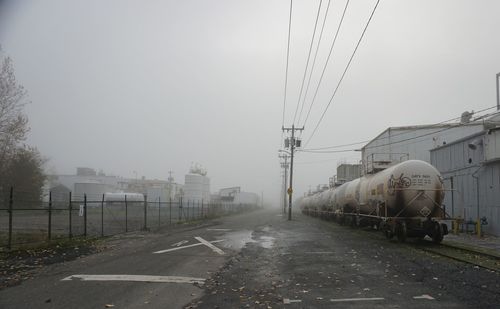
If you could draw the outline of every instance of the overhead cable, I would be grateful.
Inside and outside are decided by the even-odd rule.
[[[304,72],[302,82],[295,112],[293,120],[293,123],[295,123],[296,118],[300,103],[304,87],[304,85],[309,65],[310,58],[314,40],[318,22],[319,18],[319,16],[322,4],[322,0],[320,0],[318,7],[315,23],[313,32],[310,44],[308,55]]]
[[[365,140],[363,141],[346,144],[322,147],[305,149],[306,150],[322,150],[338,148],[357,145],[364,144],[365,144],[373,140],[373,139],[369,140]],[[416,128],[402,132],[389,136],[384,137],[380,137],[379,140],[382,140],[396,137],[402,135],[409,134],[417,130],[419,128]],[[461,115],[457,117],[442,121],[441,122],[430,125],[428,126],[438,126],[444,124],[448,122],[457,120],[461,119]],[[480,113],[493,109],[497,109],[497,105],[491,107],[480,110],[473,113],[474,115]],[[478,118],[481,117],[488,116],[491,114],[486,114],[478,117]]]
[[[349,4],[349,0],[347,0],[341,19],[338,26],[332,43],[324,66],[318,83],[314,94],[307,114],[303,125],[304,127],[308,119],[314,103],[319,89],[321,84],[327,67],[329,63],[330,58],[334,49],[337,38],[340,30]]]
[[[328,0],[328,2],[325,13],[325,16],[323,20],[322,26],[318,40],[315,53],[309,75],[307,84],[304,95],[302,100],[301,109],[299,114],[298,123],[300,123],[300,121],[303,111],[308,92],[310,86],[312,75],[314,70],[319,49],[323,34],[324,28],[326,23],[330,5],[331,1],[332,0]]]
[[[288,31],[287,55],[286,62],[285,82],[284,89],[283,111],[282,122],[282,127],[284,126],[285,116],[286,105],[287,91],[288,75],[289,61],[290,41],[291,28],[292,16],[292,12],[293,0],[290,0],[289,24]]]
[[[313,131],[313,132],[307,141],[306,146],[310,141],[316,132],[325,115],[335,96],[346,74],[362,40],[371,21],[377,8],[380,1],[381,0],[377,0],[377,1],[367,22],[361,35],[351,56],[335,89],[326,107],[316,125]]]

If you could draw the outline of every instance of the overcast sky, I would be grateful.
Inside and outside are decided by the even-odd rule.
[[[281,183],[278,153],[280,149],[290,0],[232,0],[134,1],[116,0],[56,1],[0,0],[0,43],[4,53],[13,59],[18,81],[28,90],[30,103],[26,109],[31,128],[27,143],[37,147],[51,161],[47,164],[61,174],[74,174],[76,166],[87,166],[125,177],[134,177],[134,171],[149,178],[167,179],[169,169],[180,183],[192,162],[201,163],[208,171],[214,191],[226,186],[241,186],[245,191],[262,192],[269,201],[277,202]],[[500,1],[422,1],[382,0],[339,90],[307,148],[344,144],[371,139],[389,126],[435,123],[458,116],[465,110],[478,110],[496,105],[495,75],[500,71]],[[308,140],[334,90],[376,1],[353,0],[349,5],[334,51],[303,133],[304,142]],[[319,1],[294,0],[293,4],[285,127],[292,124],[304,72]],[[340,160],[354,162],[360,159],[358,152],[335,154],[296,154],[295,193],[301,194],[312,185],[328,182]],[[316,86],[344,6],[345,0],[332,0],[306,104],[306,110]],[[319,33],[328,0],[323,0],[316,39]]]

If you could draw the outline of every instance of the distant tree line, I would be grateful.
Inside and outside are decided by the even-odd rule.
[[[28,146],[23,143],[30,129],[28,125],[28,119],[23,110],[27,102],[26,99],[27,93],[23,86],[19,84],[16,80],[12,61],[10,57],[4,55],[0,46],[0,194],[4,202],[8,199],[10,188],[14,186],[17,197],[23,200],[35,202],[40,200],[42,196],[42,190],[46,177],[43,168],[45,160],[40,153],[35,147]],[[32,203],[34,207],[38,205],[36,203]]]

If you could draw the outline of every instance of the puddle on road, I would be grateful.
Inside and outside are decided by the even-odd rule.
[[[231,232],[227,233],[220,237],[221,238],[226,240],[222,243],[223,247],[227,248],[236,249],[240,249],[244,247],[247,243],[256,242],[256,241],[252,239],[252,231],[247,230],[243,230],[241,231]]]
[[[241,231],[230,232],[219,237],[226,240],[221,244],[222,247],[234,249],[238,250],[243,248],[246,244],[251,243],[258,243],[262,247],[268,249],[272,248],[274,246],[275,238],[270,236],[259,236],[258,239],[252,239],[252,231],[248,230],[243,230]]]
[[[273,247],[274,245],[275,238],[270,236],[261,236],[259,242],[260,245],[264,248],[269,249]]]

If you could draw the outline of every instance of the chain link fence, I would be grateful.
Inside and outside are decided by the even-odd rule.
[[[48,201],[42,202],[27,198],[31,195],[21,192],[16,192],[12,187],[8,194],[0,195],[0,250],[11,250],[12,248],[46,242],[59,239],[70,239],[74,237],[104,237],[132,231],[145,230],[152,230],[185,222],[199,220],[203,220],[227,214],[240,212],[257,208],[257,205],[222,203],[209,203],[194,201],[173,200],[163,201],[159,199],[155,201],[148,201],[146,196],[140,201],[136,197],[128,199],[126,194],[122,200],[107,201],[104,194],[98,199],[95,195],[90,198],[86,195],[80,196],[72,196],[70,191],[66,196],[53,196],[50,192]]]

